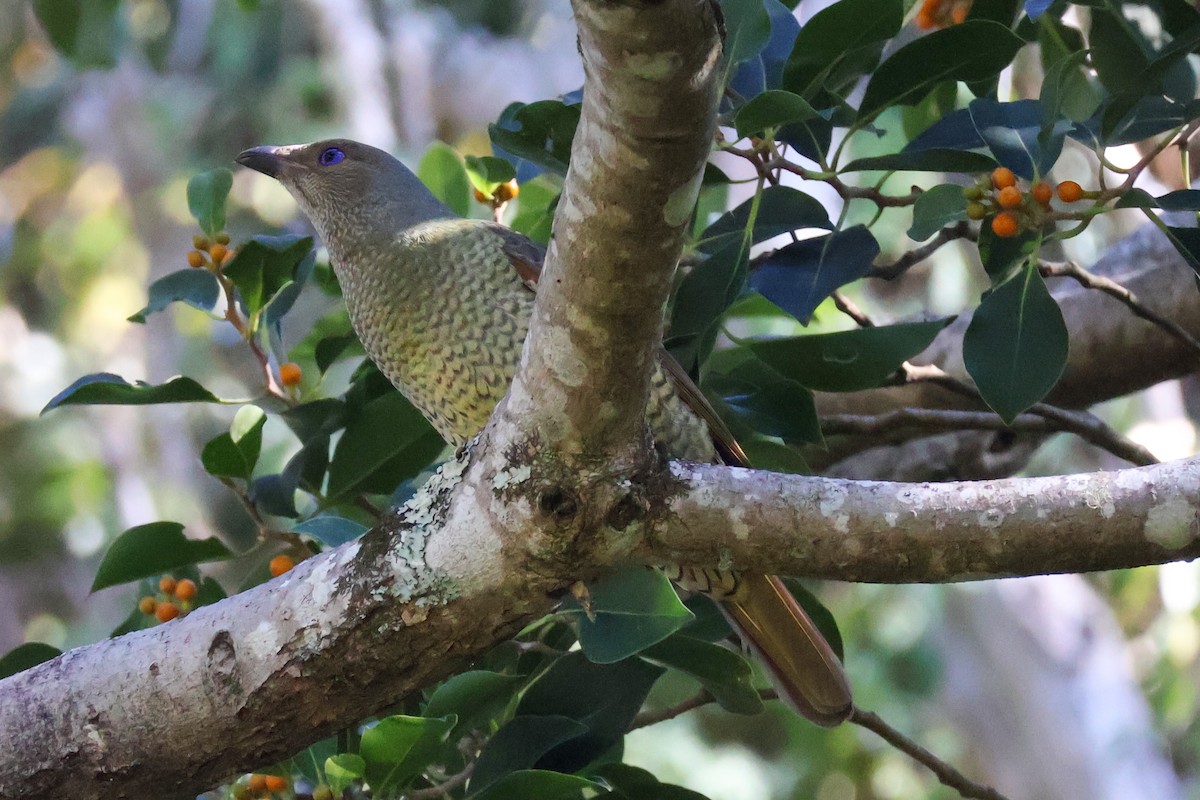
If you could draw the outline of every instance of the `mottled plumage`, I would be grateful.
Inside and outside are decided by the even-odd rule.
[[[431,194],[412,173],[383,151],[345,139],[279,148],[255,148],[242,153],[237,161],[279,179],[297,200],[328,247],[355,328],[369,356],[450,444],[462,445],[485,425],[514,375],[528,328],[543,252],[526,237],[493,223],[459,218]],[[725,602],[727,614],[769,666],[782,693],[802,714],[822,724],[838,724],[850,711],[850,693],[841,668],[820,634],[775,578],[675,567],[670,573],[690,588],[701,588]],[[676,458],[707,462],[742,460],[741,451],[694,386],[663,351],[653,376],[646,417],[655,439]]]

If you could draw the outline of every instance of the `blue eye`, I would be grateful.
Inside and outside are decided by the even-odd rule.
[[[341,149],[334,147],[330,147],[321,152],[317,161],[323,166],[330,166],[335,165],[344,160],[345,154]]]

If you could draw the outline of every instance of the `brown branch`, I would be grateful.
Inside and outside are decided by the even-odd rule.
[[[1026,413],[1007,423],[993,412],[929,409],[898,409],[875,415],[833,415],[820,418],[822,431],[826,436],[849,435],[885,435],[914,430],[933,432],[972,430],[1011,431],[1025,433],[1050,433],[1066,430],[1053,421],[1044,417]]]
[[[905,753],[934,773],[942,784],[957,791],[963,797],[984,800],[1006,800],[1005,796],[990,787],[972,781],[952,766],[889,725],[876,714],[856,707],[848,721],[870,730],[878,735],[895,748]]]
[[[627,731],[631,731],[675,718],[687,712],[711,703],[716,699],[706,690],[702,690],[689,698],[674,705],[655,710],[644,710],[638,713],[631,722]]]
[[[928,242],[908,251],[891,263],[876,265],[871,268],[868,277],[890,280],[897,278],[912,267],[928,258],[948,242],[963,239],[973,241],[978,237],[967,221],[960,221],[952,225],[944,227]]]

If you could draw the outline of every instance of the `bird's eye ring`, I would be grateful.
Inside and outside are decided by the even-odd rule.
[[[323,166],[330,166],[335,165],[344,160],[345,154],[342,150],[336,147],[330,147],[321,152],[318,158],[319,164]]]

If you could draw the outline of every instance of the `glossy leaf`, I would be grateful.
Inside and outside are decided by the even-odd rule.
[[[989,172],[997,166],[997,160],[986,154],[951,148],[931,148],[913,151],[905,150],[897,153],[857,159],[841,168],[841,172],[868,171],[916,171],[958,173],[976,173]]]
[[[739,437],[743,438],[739,429],[741,425],[754,432],[786,441],[818,444],[823,441],[812,395],[807,388],[780,375],[760,360],[751,358],[747,360],[728,373],[710,371],[705,375],[704,388],[708,392],[720,395],[712,401],[714,405]]]
[[[706,359],[715,342],[718,320],[743,291],[747,275],[748,251],[740,241],[734,240],[693,269],[684,277],[676,291],[671,312],[670,337],[667,343],[671,352],[686,370],[691,370]]]
[[[220,287],[214,275],[205,268],[181,270],[167,275],[153,282],[148,289],[148,302],[144,308],[127,318],[131,322],[144,323],[147,317],[163,310],[173,302],[182,302],[206,313],[212,313],[220,297]]]
[[[840,287],[866,275],[880,251],[878,243],[865,226],[858,225],[823,236],[806,239],[787,245],[771,254],[750,273],[749,286],[806,325],[819,304]]]
[[[187,184],[187,200],[190,213],[195,217],[201,229],[210,236],[220,233],[225,228],[225,207],[228,194],[232,186],[232,172],[224,167],[194,175]]]
[[[994,76],[1010,63],[1024,42],[1005,26],[988,20],[970,20],[919,38],[896,51],[873,73],[859,109],[859,120],[870,119],[889,106],[915,104],[932,88],[945,81],[980,81]]]
[[[519,715],[510,720],[493,735],[478,757],[469,787],[473,793],[485,789],[507,775],[516,772],[533,768],[541,758],[558,746],[587,734],[589,728],[582,723],[564,716],[553,715],[549,716]]]
[[[803,121],[817,116],[817,112],[807,101],[795,94],[782,90],[768,90],[752,98],[739,110],[735,118],[735,126],[740,137],[744,137],[760,134],[783,125]]]
[[[152,385],[140,381],[130,384],[119,376],[109,373],[95,373],[78,379],[48,402],[41,413],[66,405],[137,405],[197,402],[219,403],[223,402],[191,378],[175,377],[160,385]]]
[[[783,87],[806,98],[813,98],[829,74],[847,54],[871,44],[886,41],[898,33],[903,22],[904,4],[898,0],[841,0],[825,7],[813,16],[800,30],[783,73]]]
[[[1192,269],[1200,275],[1200,229],[1169,226],[1164,226],[1167,235],[1172,244]]]
[[[724,53],[728,63],[735,64],[755,55],[763,49],[769,39],[771,31],[771,20],[761,0],[720,0],[725,23]]]
[[[233,554],[215,537],[201,540],[184,537],[182,524],[164,521],[137,526],[124,531],[108,548],[97,570],[91,592],[130,581],[157,576],[173,569],[199,563],[231,558]]]
[[[312,238],[290,235],[276,237],[262,235],[254,237],[243,245],[223,271],[236,287],[243,303],[250,314],[256,314],[267,304],[283,286],[295,279],[297,269],[301,267],[312,247]]]
[[[1061,311],[1047,289],[1038,269],[1029,266],[985,295],[964,335],[963,354],[965,365],[986,403],[1007,422],[1044,398],[1056,384],[1065,367],[1068,348],[1068,335]]]
[[[479,794],[471,796],[471,800],[529,800],[534,797],[538,800],[572,800],[595,797],[603,792],[603,787],[594,782],[578,776],[540,770],[524,770],[506,776],[493,784]]]
[[[457,718],[454,733],[468,731],[499,716],[523,681],[523,677],[484,670],[470,670],[451,677],[435,689],[423,711],[423,716],[436,717],[447,717],[453,715]]]
[[[390,392],[370,402],[350,421],[334,452],[329,468],[328,496],[333,499],[358,491],[389,493],[400,482],[416,474],[442,450],[444,444],[422,415],[399,392]]]
[[[565,174],[570,155],[570,148],[580,115],[579,105],[567,105],[560,101],[547,100],[528,104],[514,104],[507,109],[498,122],[489,126],[489,135],[496,146],[547,170],[560,174]]]
[[[753,671],[749,663],[741,655],[718,645],[685,636],[671,636],[644,651],[641,657],[688,674],[699,682],[725,710],[740,714],[756,714],[762,711],[763,703],[753,683]]]
[[[1033,180],[1035,176],[1047,173],[1058,159],[1068,127],[1066,123],[1052,125],[1047,130],[1043,124],[1043,111],[1038,101],[1028,100],[1004,103],[987,98],[978,98],[970,103],[967,109],[975,129],[999,162],[1027,180]]]
[[[590,774],[601,779],[616,790],[615,796],[621,800],[709,800],[702,794],[676,785],[660,783],[653,774],[643,769],[622,763],[608,762],[597,766]]]
[[[966,210],[967,201],[963,193],[963,187],[956,184],[942,184],[930,188],[919,195],[913,208],[913,223],[907,233],[909,238],[918,242],[926,240],[950,223],[967,219]]]
[[[293,532],[313,537],[327,547],[336,547],[359,537],[368,530],[367,526],[353,520],[333,515],[319,515],[297,523],[293,528]],[[429,716],[443,716],[443,714],[428,713]]]
[[[829,229],[833,227],[824,206],[812,196],[793,188],[784,186],[770,186],[761,193],[756,214],[753,199],[745,201],[733,210],[723,215],[704,231],[700,248],[703,252],[712,254],[734,242],[742,241],[752,213],[755,213],[751,242],[760,242],[778,235],[807,228]]]
[[[787,474],[807,475],[812,474],[812,470],[806,461],[792,446],[759,436],[741,439],[742,446],[747,455],[752,466],[756,469]]]
[[[469,216],[471,209],[471,185],[462,157],[451,146],[435,140],[426,150],[419,163],[417,173],[418,177],[433,194],[459,216]]]
[[[1044,138],[1054,127],[1062,117],[1077,123],[1086,120],[1095,113],[1103,99],[1103,92],[1085,68],[1087,54],[1083,51],[1077,51],[1058,60],[1047,69],[1042,85],[1039,101],[1043,111],[1042,129]]]
[[[6,678],[50,660],[61,655],[62,651],[48,644],[37,642],[26,642],[7,652],[0,660],[0,679]]]
[[[362,756],[355,753],[338,753],[326,759],[324,766],[324,774],[326,780],[336,796],[340,796],[356,781],[365,779],[366,771],[366,764]]]
[[[591,661],[602,664],[613,663],[640,652],[690,623],[694,618],[680,601],[671,583],[659,570],[632,565],[619,570],[589,587],[589,606],[591,617],[573,598],[564,601],[561,611],[571,616],[578,628],[581,647]]]
[[[217,477],[249,480],[256,464],[261,450],[262,430],[266,420],[266,414],[256,406],[249,405],[241,407],[235,416],[230,432],[221,434],[209,441],[202,450],[201,461],[206,471]]]
[[[393,794],[422,772],[440,751],[455,723],[454,717],[435,718],[394,715],[383,719],[362,733],[359,751],[365,762],[366,779],[374,791],[385,796]]]
[[[816,391],[856,391],[881,386],[899,367],[901,363],[923,351],[949,320],[901,324],[818,335],[757,340],[744,343],[754,354],[783,375]]]

